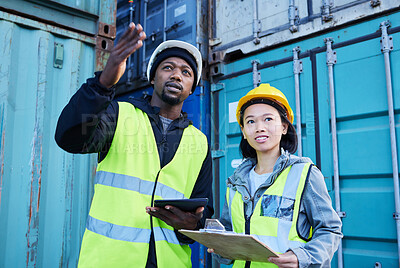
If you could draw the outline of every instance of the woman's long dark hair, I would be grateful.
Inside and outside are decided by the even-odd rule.
[[[244,105],[242,107],[240,115],[240,125],[243,126],[243,117],[245,109],[254,104],[261,103],[267,104],[272,106],[277,109],[281,119],[282,124],[287,124],[288,128],[286,134],[282,135],[280,145],[280,147],[292,154],[296,152],[298,144],[297,135],[296,131],[293,125],[289,121],[281,106],[273,102],[268,104],[264,99],[256,99],[250,101]],[[244,158],[256,158],[257,156],[256,150],[252,147],[250,145],[246,139],[242,136],[239,148],[240,148],[240,152]]]

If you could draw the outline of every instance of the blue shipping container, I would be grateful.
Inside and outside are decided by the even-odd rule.
[[[200,45],[201,36],[205,34],[197,29],[198,19],[198,4],[204,4],[204,1],[185,1],[181,0],[167,1],[162,0],[152,1],[135,1],[130,3],[127,1],[119,0],[117,11],[117,32],[116,43],[127,28],[131,20],[136,24],[140,23],[146,33],[147,37],[142,48],[132,55],[128,63],[127,69],[123,77],[120,79],[119,84],[131,83],[135,80],[146,81],[146,70],[148,61],[152,53],[157,46],[165,40],[170,40],[175,39],[185,41],[196,46]]]
[[[212,114],[219,116],[214,120],[217,128],[213,129],[215,166],[219,169],[219,202],[223,205],[225,190],[225,179],[232,174],[241,159],[238,148],[241,136],[241,132],[235,117],[235,111],[238,99],[253,88],[253,78],[260,72],[260,83],[268,83],[282,90],[287,97],[295,113],[300,106],[302,154],[311,158],[323,172],[325,180],[335,208],[341,206],[338,212],[342,215],[344,239],[342,245],[342,252],[338,252],[332,263],[334,268],[338,266],[338,254],[342,254],[344,267],[397,267],[399,262],[396,227],[396,223],[393,217],[395,210],[395,194],[399,192],[394,181],[390,132],[387,84],[384,55],[381,50],[381,42],[390,39],[394,43],[388,48],[391,71],[389,78],[391,82],[394,105],[394,120],[397,148],[400,143],[400,50],[400,12],[393,12],[393,14],[377,17],[300,41],[286,44],[221,65],[223,70],[223,75],[215,79],[216,83],[212,84]],[[294,52],[296,47],[300,48],[299,58],[302,65],[299,74],[300,101],[297,105],[295,98],[295,79]],[[334,184],[334,148],[331,141],[337,136],[337,147],[339,184]],[[389,36],[382,37],[381,24],[385,21],[390,21],[392,25],[388,29]],[[335,103],[336,119],[331,116],[330,103]],[[336,121],[337,133],[332,132],[331,120]],[[327,59],[333,67],[333,74],[328,72]],[[252,72],[253,61],[258,61],[256,73]],[[330,98],[330,85],[334,87],[334,98]],[[329,40],[333,41],[332,47],[333,51],[329,51]],[[397,149],[397,160],[400,154]]]

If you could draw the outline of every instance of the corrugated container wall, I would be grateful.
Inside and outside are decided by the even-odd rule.
[[[223,204],[226,180],[242,160],[238,149],[241,137],[241,132],[234,116],[238,100],[259,83],[269,83],[283,91],[295,113],[295,126],[301,133],[299,154],[310,157],[322,172],[335,209],[342,219],[344,238],[332,263],[332,267],[399,267],[399,205],[398,169],[400,153],[400,14],[398,1],[321,1],[306,1],[240,1],[222,1],[214,1],[215,19],[216,23],[211,43],[214,62],[211,62],[212,83],[213,145],[214,166],[218,173],[219,204]],[[253,4],[259,6],[253,11]]]
[[[0,267],[76,267],[81,238],[84,230],[93,188],[93,181],[97,160],[95,155],[72,155],[61,150],[56,144],[54,138],[55,128],[59,114],[72,95],[88,77],[92,77],[95,70],[102,69],[115,35],[115,17],[116,3],[107,0],[99,1],[44,1],[2,0],[0,6],[0,135]]]

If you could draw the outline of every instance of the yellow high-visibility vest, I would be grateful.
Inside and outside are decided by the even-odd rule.
[[[303,247],[307,241],[301,238],[298,233],[296,225],[299,213],[301,197],[304,189],[305,183],[311,169],[311,163],[300,163],[288,167],[277,177],[275,181],[264,193],[255,206],[254,211],[250,219],[250,234],[254,236],[275,251],[279,253],[284,253],[290,248]],[[244,214],[244,204],[242,195],[236,191],[228,187],[226,194],[227,201],[230,211],[233,231],[237,233],[245,233],[246,220]],[[251,267],[277,267],[276,264],[260,262],[251,262]],[[245,267],[246,261],[236,260],[233,266],[234,268],[241,267]]]
[[[173,158],[168,164],[161,168],[155,137],[147,114],[127,102],[119,102],[119,111],[116,129],[111,146],[105,158],[98,164],[96,176],[95,190],[82,243],[78,267],[104,268],[145,267],[148,254],[150,236],[152,227],[154,234],[158,268],[183,267],[191,267],[191,251],[188,245],[180,245],[173,228],[157,218],[148,216],[144,207],[152,205],[152,196],[154,192],[154,199],[190,198],[192,192],[208,150],[207,137],[192,125],[184,129],[181,141]]]

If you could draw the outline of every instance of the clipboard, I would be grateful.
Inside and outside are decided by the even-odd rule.
[[[187,230],[181,229],[179,232],[209,248],[214,249],[214,253],[218,254],[223,257],[229,259],[262,262],[268,262],[268,257],[279,257],[278,253],[274,251],[262,242],[253,236],[220,230],[206,228],[199,231]]]

